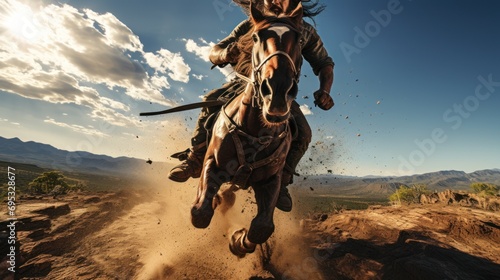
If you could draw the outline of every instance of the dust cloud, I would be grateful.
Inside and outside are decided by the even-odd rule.
[[[209,227],[205,229],[197,229],[192,226],[190,220],[190,209],[195,197],[198,180],[191,180],[182,184],[171,182],[166,177],[167,169],[160,172],[149,172],[155,174],[150,179],[150,187],[143,186],[147,191],[147,196],[144,202],[137,204],[130,212],[116,220],[102,234],[102,238],[109,238],[106,255],[110,258],[119,258],[125,254],[132,254],[138,267],[134,278],[143,280],[156,279],[266,279],[272,277],[280,277],[284,279],[323,279],[318,271],[317,265],[303,237],[299,222],[294,213],[286,213],[275,210],[275,232],[268,242],[262,246],[257,246],[256,251],[241,259],[231,254],[229,247],[229,239],[234,231],[241,228],[248,228],[252,219],[256,214],[257,209],[252,190],[237,190],[235,204],[223,214],[224,204],[218,207]]]
[[[197,191],[198,179],[193,179],[181,184],[170,181],[166,176],[173,164],[163,164],[153,161],[152,165],[144,164],[144,176],[148,178],[148,183],[140,188],[144,190],[145,201],[139,203],[128,213],[115,221],[101,233],[101,237],[108,240],[102,254],[108,257],[102,263],[125,263],[119,259],[128,254],[127,259],[136,263],[135,279],[266,279],[277,277],[284,279],[323,279],[317,271],[317,265],[303,237],[299,223],[298,214],[275,211],[275,231],[268,243],[257,247],[255,252],[240,260],[229,251],[229,239],[234,231],[243,228],[248,228],[257,211],[254,195],[251,189],[237,191],[235,204],[228,211],[223,211],[227,205],[220,205],[216,210],[210,226],[205,229],[197,229],[192,226],[190,220],[190,210]],[[151,153],[151,158],[158,154],[172,153],[184,150],[189,142],[186,137],[186,128],[179,119],[178,122],[161,123],[161,127],[169,126],[167,144],[161,150],[158,145],[146,145],[142,147]],[[112,267],[108,269],[119,269]]]

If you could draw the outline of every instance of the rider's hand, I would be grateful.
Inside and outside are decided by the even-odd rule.
[[[320,108],[324,110],[328,110],[332,108],[334,106],[334,102],[330,94],[325,91],[320,89],[315,92],[314,93],[314,97],[315,99],[314,104]]]
[[[232,42],[234,43],[231,43],[224,49],[223,54],[223,60],[229,63],[236,63],[238,59],[240,52],[236,42]]]

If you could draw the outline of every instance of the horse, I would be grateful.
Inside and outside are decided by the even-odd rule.
[[[191,222],[195,228],[205,228],[209,226],[216,207],[222,202],[237,190],[252,187],[258,208],[248,230],[244,228],[234,231],[231,237],[229,247],[232,253],[241,258],[254,251],[257,244],[265,243],[274,231],[273,215],[281,184],[281,177],[292,138],[292,133],[289,121],[292,101],[296,98],[298,91],[298,83],[302,58],[299,45],[303,11],[300,2],[295,9],[287,15],[279,16],[268,16],[252,5],[250,9],[250,17],[253,27],[250,34],[253,42],[251,53],[251,72],[249,77],[240,75],[247,84],[243,92],[235,96],[223,106],[213,125],[211,138],[205,156],[195,201],[191,209]]]

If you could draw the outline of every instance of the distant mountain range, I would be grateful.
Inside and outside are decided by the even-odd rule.
[[[7,139],[0,136],[0,161],[15,162],[29,164],[33,164],[43,168],[48,168],[71,172],[78,172],[95,174],[130,174],[138,172],[137,167],[141,165],[144,166],[147,161],[134,158],[124,157],[115,158],[104,155],[96,155],[91,153],[80,151],[72,152],[58,149],[50,145],[30,141],[24,142],[17,138]]]
[[[471,183],[476,182],[487,182],[500,185],[500,169],[490,169],[467,173],[460,171],[441,171],[416,175],[396,177],[354,177],[340,176],[331,174],[327,175],[301,176],[294,178],[295,183],[292,188],[318,195],[325,194],[360,195],[378,197],[386,196],[402,185],[423,184],[427,185],[430,190],[442,191],[447,189],[468,190]],[[95,174],[135,174],[142,171],[139,167],[147,165],[146,161],[140,159],[125,157],[114,158],[106,155],[97,155],[82,151],[72,152],[58,149],[49,145],[30,141],[24,142],[17,138],[7,139],[0,136],[0,161],[34,164],[40,167],[72,172],[79,172]],[[153,163],[155,164],[169,165],[164,163]]]
[[[500,169],[488,169],[468,173],[461,171],[449,170],[408,176],[392,177],[341,177],[333,175],[326,175],[304,176],[298,177],[294,185],[297,190],[306,191],[311,190],[310,193],[315,195],[328,194],[381,197],[386,197],[402,185],[409,186],[416,184],[423,184],[427,186],[429,190],[440,192],[448,189],[457,190],[470,190],[470,184],[476,182],[485,182],[500,185]],[[316,186],[313,191],[307,186]]]

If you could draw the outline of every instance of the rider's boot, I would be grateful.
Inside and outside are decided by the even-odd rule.
[[[287,188],[289,184],[293,183],[293,172],[291,172],[285,169],[283,171],[281,184],[278,198],[276,206],[279,210],[286,212],[290,212],[292,209],[292,199]]]
[[[201,174],[203,162],[206,150],[206,145],[204,149],[199,149],[191,148],[188,154],[186,159],[179,165],[175,166],[169,173],[168,178],[176,182],[184,182],[191,178],[199,178]]]

